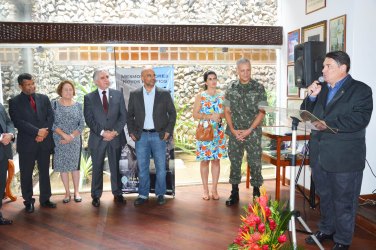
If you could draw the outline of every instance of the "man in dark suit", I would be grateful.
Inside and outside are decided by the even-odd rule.
[[[18,83],[22,91],[20,94],[9,100],[9,112],[11,119],[18,130],[17,145],[17,150],[19,154],[19,161],[21,177],[21,188],[26,212],[32,213],[34,210],[33,185],[32,176],[35,164],[37,162],[39,173],[39,181],[40,195],[39,200],[42,207],[56,208],[56,204],[50,201],[51,194],[51,190],[49,172],[50,156],[54,146],[51,131],[54,118],[53,112],[49,98],[45,95],[35,93],[36,86],[31,75],[26,72],[18,76]]]
[[[121,146],[125,144],[124,127],[126,123],[126,109],[123,95],[120,91],[109,88],[110,83],[109,78],[109,74],[107,70],[96,70],[93,75],[93,79],[98,89],[84,96],[84,115],[86,123],[90,129],[90,133],[88,145],[90,150],[93,166],[92,178],[91,195],[93,200],[91,204],[95,207],[100,207],[100,200],[103,190],[103,169],[105,156],[107,154],[111,175],[111,187],[115,202],[122,203],[126,203],[122,195],[122,186],[119,169],[119,163],[121,152]]]
[[[12,224],[12,220],[7,219],[2,216],[2,200],[4,196],[4,191],[5,191],[7,175],[8,165],[8,159],[12,159],[12,152],[11,143],[14,139],[15,130],[13,124],[7,114],[2,104],[0,104],[0,200],[0,225],[8,225]]]
[[[146,68],[141,71],[141,76],[144,86],[131,92],[130,95],[128,109],[128,130],[131,137],[136,143],[136,154],[138,162],[139,194],[138,198],[134,201],[134,206],[142,205],[148,200],[150,187],[150,177],[149,173],[150,157],[152,153],[156,170],[156,177],[155,192],[157,196],[157,201],[160,206],[166,203],[164,196],[166,192],[166,146],[168,139],[172,134],[176,120],[176,111],[171,97],[169,92],[160,88],[155,87],[156,79],[154,70],[150,68]]]
[[[320,206],[321,216],[319,224],[319,231],[314,234],[320,242],[329,239],[333,239],[335,243],[333,249],[348,249],[352,240],[355,224],[355,219],[362,182],[363,171],[365,167],[366,151],[365,135],[367,126],[371,118],[373,108],[372,89],[364,83],[353,79],[349,73],[350,65],[350,58],[345,52],[335,51],[327,54],[323,65],[323,76],[327,84],[321,86],[318,81],[313,82],[308,88],[309,95],[301,105],[301,109],[305,109],[311,112],[323,122],[315,123],[317,130],[312,130],[310,145],[310,160],[313,178],[317,193],[320,198]],[[305,239],[308,244],[315,244],[311,236]],[[327,127],[335,129],[338,133],[331,132]]]

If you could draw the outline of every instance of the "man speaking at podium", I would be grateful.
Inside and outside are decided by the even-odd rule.
[[[319,224],[319,230],[314,234],[320,242],[330,239],[334,241],[333,249],[348,249],[352,241],[355,224],[355,219],[361,187],[366,155],[366,147],[365,140],[366,128],[371,118],[373,108],[372,89],[364,83],[353,79],[349,73],[350,67],[350,58],[345,52],[339,51],[326,53],[322,71],[325,82],[322,86],[318,81],[314,81],[308,88],[308,94],[301,106],[301,110],[307,110],[312,113],[323,122],[315,125],[318,130],[312,130],[310,145],[310,159],[312,174],[317,193],[320,198],[320,208],[321,216]],[[316,244],[310,236],[305,241],[309,244]],[[339,132],[334,133],[326,128],[331,127]]]

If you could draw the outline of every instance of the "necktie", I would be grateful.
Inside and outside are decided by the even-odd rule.
[[[108,102],[106,94],[106,91],[104,91],[102,92],[103,96],[102,100],[103,108],[106,114],[107,114],[108,110]]]
[[[32,95],[29,96],[29,101],[32,108],[36,113],[36,104],[34,98],[33,99]]]

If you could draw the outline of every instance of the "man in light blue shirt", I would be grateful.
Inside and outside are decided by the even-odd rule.
[[[150,165],[150,158],[153,154],[156,172],[155,193],[157,197],[157,202],[160,206],[166,203],[164,196],[166,192],[166,148],[167,142],[173,131],[176,120],[176,111],[171,97],[169,92],[161,88],[155,87],[156,79],[154,70],[150,68],[144,68],[141,74],[141,78],[144,86],[131,92],[129,100],[128,111],[129,119],[127,120],[128,130],[131,138],[135,141],[136,147],[136,154],[138,162],[139,195],[133,204],[136,206],[142,205],[149,199],[150,183],[150,175],[149,171]]]

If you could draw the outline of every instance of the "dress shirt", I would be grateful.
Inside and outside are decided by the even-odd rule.
[[[349,74],[347,75],[335,84],[336,85],[332,88],[330,84],[328,82],[327,86],[329,90],[327,97],[326,105],[330,102],[338,91],[349,76]],[[317,97],[309,96],[310,101],[313,102],[315,101]]]
[[[99,88],[98,87],[98,92],[101,99],[102,104],[103,106],[103,96],[102,92],[105,91],[106,91],[106,95],[108,102],[108,106],[109,104],[109,99],[110,101],[109,96],[109,88],[103,90]]]
[[[153,112],[155,96],[155,87],[149,92],[148,93],[144,86],[143,89],[143,94],[145,110],[145,117],[144,126],[143,128],[148,130],[153,129],[155,129],[154,125],[153,116]]]

